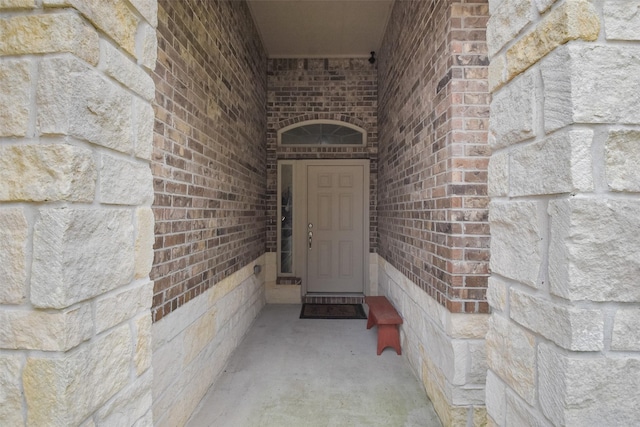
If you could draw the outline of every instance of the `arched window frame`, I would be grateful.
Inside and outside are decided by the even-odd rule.
[[[324,119],[314,119],[293,124],[285,127],[277,131],[277,142],[278,146],[291,147],[361,147],[367,145],[367,134],[366,130],[356,125],[341,121]],[[362,137],[362,143],[358,144],[282,144],[282,134],[293,129],[312,125],[316,124],[328,124],[335,125],[352,129],[360,133]]]

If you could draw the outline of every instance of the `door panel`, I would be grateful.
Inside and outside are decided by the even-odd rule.
[[[307,267],[307,292],[352,293],[362,293],[364,289],[364,247],[365,243],[364,214],[364,167],[360,165],[328,166],[311,166],[307,167],[308,186],[307,191],[307,217],[309,226],[306,231],[312,233],[311,244],[308,248]]]
[[[340,223],[339,228],[343,231],[348,231],[352,230],[354,226],[353,221],[353,194],[347,194],[341,193],[339,201],[339,219]]]

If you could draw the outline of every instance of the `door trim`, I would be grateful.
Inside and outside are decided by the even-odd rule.
[[[324,159],[320,160],[289,160],[285,162],[294,165],[294,179],[296,183],[294,197],[294,209],[300,214],[294,216],[294,247],[299,248],[307,248],[307,236],[306,232],[307,226],[307,171],[307,166],[362,166],[364,184],[363,193],[363,225],[364,231],[363,236],[364,240],[363,245],[363,293],[366,295],[370,294],[370,213],[369,205],[370,201],[370,161],[366,159]],[[307,295],[307,256],[305,251],[302,257],[299,250],[295,259],[294,268],[297,277],[302,277],[301,296]]]

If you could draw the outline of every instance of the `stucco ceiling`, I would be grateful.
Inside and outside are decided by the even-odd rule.
[[[318,57],[368,57],[371,51],[377,51],[382,39],[394,0],[248,0],[250,9],[269,57],[273,58]]]

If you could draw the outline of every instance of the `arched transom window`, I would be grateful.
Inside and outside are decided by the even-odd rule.
[[[327,120],[313,120],[288,126],[278,131],[278,141],[279,145],[288,146],[362,146],[366,145],[366,131],[354,125],[342,122]]]

